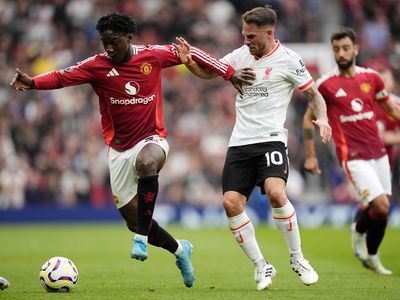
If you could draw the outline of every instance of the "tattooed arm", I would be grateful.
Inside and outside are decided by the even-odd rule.
[[[332,131],[328,121],[327,113],[327,109],[325,101],[320,93],[314,85],[309,88],[303,92],[312,108],[316,119],[312,121],[313,125],[319,128],[320,133],[320,137],[323,143],[325,143],[329,141],[331,137]]]

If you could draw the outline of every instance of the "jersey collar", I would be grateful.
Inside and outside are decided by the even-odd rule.
[[[270,56],[274,53],[276,52],[276,51],[280,46],[281,45],[279,40],[277,39],[275,39],[275,43],[276,43],[275,47],[267,54],[263,56],[260,58],[257,57],[253,55],[253,57],[256,59],[254,60],[258,60],[269,57]]]

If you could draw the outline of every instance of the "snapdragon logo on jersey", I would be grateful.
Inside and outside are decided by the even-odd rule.
[[[132,95],[132,96],[138,93],[140,89],[140,88],[139,84],[133,81],[130,81],[125,84],[125,91],[128,95]]]
[[[364,104],[362,100],[358,98],[355,98],[351,100],[351,107],[353,111],[357,113],[357,114],[350,115],[344,116],[346,115],[340,115],[340,122],[343,123],[351,122],[355,122],[366,119],[370,120],[374,117],[374,113],[373,111],[361,112],[364,108]]]
[[[126,105],[143,104],[147,104],[155,99],[155,94],[152,94],[151,96],[138,98],[134,97],[130,98],[118,98],[110,97],[110,102],[111,104],[120,105]],[[125,84],[125,91],[128,95],[132,96],[136,95],[139,91],[140,87],[138,83],[134,81],[130,81]]]

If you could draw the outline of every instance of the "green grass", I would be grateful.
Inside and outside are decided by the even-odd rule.
[[[257,234],[260,246],[266,258],[277,268],[278,272],[271,289],[266,291],[256,291],[252,265],[246,258],[227,229],[213,229],[189,230],[178,227],[167,228],[175,237],[189,239],[194,245],[193,263],[196,269],[196,279],[195,286],[189,289],[184,286],[172,255],[162,249],[150,247],[149,252],[150,258],[144,262],[132,261],[129,256],[132,236],[122,224],[70,224],[66,225],[54,224],[9,226],[2,224],[0,228],[0,275],[8,279],[13,285],[0,293],[0,299],[12,300],[35,299],[100,299],[242,299],[396,299],[400,299],[400,235],[397,229],[388,229],[380,251],[385,265],[394,271],[394,276],[380,276],[361,267],[360,263],[352,256],[348,230],[327,227],[313,230],[301,230],[303,251],[320,275],[320,281],[315,285],[309,287],[302,285],[296,274],[289,268],[288,252],[281,235],[276,229],[264,226],[257,228]],[[56,294],[48,293],[41,287],[38,276],[41,265],[51,256],[64,256],[73,260],[78,268],[80,277],[77,286],[72,293],[65,294]]]

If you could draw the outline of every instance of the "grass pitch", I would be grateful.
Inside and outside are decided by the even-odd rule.
[[[149,247],[149,260],[142,262],[130,259],[131,240],[132,236],[124,226],[124,224],[86,224],[0,225],[0,275],[12,282],[9,288],[0,292],[0,299],[12,300],[57,299],[94,299],[98,300],[107,299],[119,300],[126,299],[260,299],[400,299],[400,239],[399,230],[389,228],[380,250],[384,265],[395,273],[391,276],[381,276],[361,267],[359,262],[352,254],[348,229],[321,228],[301,231],[303,251],[320,275],[320,281],[314,286],[304,286],[289,266],[288,250],[280,233],[274,228],[263,226],[258,227],[256,232],[260,246],[265,256],[279,270],[271,289],[264,291],[256,291],[252,265],[241,251],[228,229],[213,229],[191,230],[171,226],[167,229],[177,238],[189,239],[194,246],[193,263],[196,270],[195,286],[189,289],[184,286],[173,255],[159,248]],[[42,264],[52,256],[65,256],[74,261],[79,271],[79,280],[77,286],[71,293],[63,294],[45,292],[39,281],[39,271]]]

